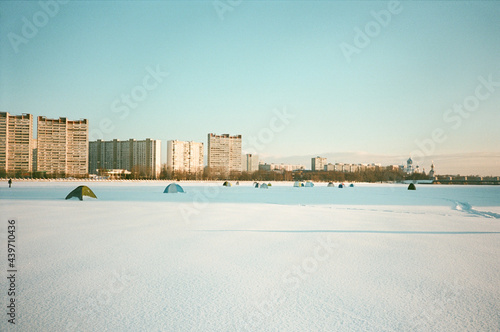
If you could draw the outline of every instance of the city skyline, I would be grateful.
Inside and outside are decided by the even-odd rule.
[[[204,153],[204,143],[200,142],[171,140],[167,141],[167,148],[166,155],[162,152],[161,141],[148,138],[144,140],[133,138],[127,140],[113,139],[108,141],[99,139],[94,141],[88,140],[88,119],[70,120],[63,116],[56,119],[48,119],[44,116],[37,116],[39,129],[40,119],[43,123],[54,123],[58,126],[79,126],[83,124],[82,128],[72,127],[65,136],[70,138],[62,147],[69,143],[67,151],[72,151],[70,154],[78,158],[74,160],[79,167],[86,168],[84,160],[87,159],[89,174],[96,174],[98,168],[117,170],[124,169],[130,171],[136,166],[148,168],[154,164],[156,178],[162,168],[192,173],[197,173],[203,170],[205,166],[209,167],[210,143],[218,141],[217,145],[224,142],[220,147],[215,148],[216,154],[225,151],[226,156],[216,162],[220,165],[214,169],[224,165],[235,170],[239,169],[234,163],[241,165],[241,172],[250,172],[261,169],[260,165],[272,166],[267,170],[282,169],[290,171],[295,169],[310,169],[301,164],[293,164],[295,160],[301,159],[308,160],[310,156],[295,156],[278,160],[261,159],[259,155],[244,153],[241,149],[245,144],[240,135],[231,136],[227,134],[217,135],[209,132],[207,142],[207,154]],[[32,138],[36,132],[41,131],[33,126],[34,115],[30,114],[17,115],[1,112],[0,128],[3,133],[0,138],[0,165],[3,170],[31,170],[31,157],[33,153],[33,172],[37,169],[38,160],[45,152],[41,153],[37,152],[39,145],[44,147],[48,144],[38,142],[38,138]],[[378,156],[367,154],[358,153],[330,154],[310,158],[311,171],[319,171],[328,170],[345,171],[344,166],[349,166],[352,173],[362,166],[376,165],[384,167],[395,167],[407,173],[413,173],[404,166],[412,157],[405,162],[393,162],[397,159],[393,156]],[[136,152],[145,159],[140,162],[135,160],[135,153],[128,155],[129,150],[128,145],[134,143],[144,144],[152,141],[155,145],[149,156],[142,147],[143,152]],[[417,159],[414,166],[417,171],[434,175],[435,170],[434,160],[430,165],[420,164]],[[58,144],[61,137],[59,130],[50,126],[49,133],[57,132],[56,136],[45,134],[43,140],[50,140],[51,144]],[[459,167],[464,163],[463,155],[447,156],[451,162]],[[477,172],[465,174],[449,172],[440,175],[465,175],[496,176],[493,174],[484,175]],[[45,158],[48,164],[63,162],[56,158]],[[58,169],[58,171],[82,175],[83,169],[77,172]],[[10,150],[17,155],[14,159],[5,157]],[[123,152],[116,145],[125,144],[127,151]],[[476,158],[491,158],[491,155],[483,155],[479,153]],[[229,143],[235,139],[239,143],[231,148]],[[18,137],[21,143],[12,144],[14,137]],[[96,163],[99,157],[103,159],[99,168]],[[104,148],[96,150],[96,144],[102,144]],[[127,154],[124,161],[119,161],[123,153]],[[80,132],[81,128],[85,129],[85,135],[81,137]],[[75,134],[79,136],[76,140],[72,138]],[[78,151],[89,151],[82,155]],[[151,165],[146,163],[152,157]],[[87,142],[86,147],[81,144]],[[48,168],[40,164],[43,169]],[[74,133],[68,136],[69,131]],[[46,133],[46,127],[42,132]],[[109,148],[104,147],[109,144]]]
[[[231,7],[215,7],[213,2],[178,2],[64,3],[43,2],[1,3],[1,47],[0,111],[16,114],[26,113],[89,120],[89,140],[142,139],[149,137],[164,141],[173,140],[205,142],[207,132],[242,134],[243,153],[257,154],[266,162],[305,164],[314,156],[328,157],[328,162],[401,164],[410,156],[427,170],[434,159],[438,174],[464,174],[497,175],[500,171],[500,134],[497,128],[500,121],[500,74],[498,62],[500,51],[500,4],[493,2],[264,2],[243,1]],[[167,161],[164,143],[162,163]]]

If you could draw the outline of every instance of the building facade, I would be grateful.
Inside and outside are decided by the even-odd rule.
[[[318,156],[318,157],[311,158],[311,170],[314,171],[322,171],[324,170],[324,166],[327,165],[327,158],[322,158]]]
[[[203,160],[204,156],[203,149],[203,143],[195,142],[190,142],[174,140],[167,141],[167,171],[194,173],[198,173],[203,171]]]
[[[258,155],[252,154],[244,154],[242,158],[242,171],[252,173],[259,170],[259,159]]]
[[[32,153],[32,171],[35,172],[37,171],[37,154],[38,148],[37,150],[38,144],[37,140],[36,138],[32,138],[31,142],[32,146],[31,145]]]
[[[136,175],[147,177],[158,178],[161,171],[161,140],[153,140],[149,139],[138,141],[132,138],[126,141],[122,141],[115,139],[111,141],[96,140],[89,143],[88,166],[90,174],[98,174],[102,171],[109,170],[126,170]]]
[[[0,112],[0,170],[4,170],[8,173],[19,172],[29,172],[33,171],[32,162],[33,155],[32,153],[33,117],[31,114],[11,115],[7,112]]]
[[[208,136],[207,158],[208,164],[208,168],[213,172],[223,174],[228,174],[231,172],[242,172],[242,135],[230,136],[229,134],[217,135],[210,133]]]
[[[259,165],[259,170],[267,171],[286,172],[284,171],[290,172],[300,170],[305,170],[305,166],[300,164],[278,164],[272,163],[270,164],[264,163]]]
[[[324,171],[332,171],[348,173],[370,170],[374,170],[381,167],[381,164],[376,163],[368,164],[351,164],[339,163],[331,164],[333,163],[329,163],[324,166]]]
[[[57,119],[49,119],[39,115],[37,122],[37,171],[52,174],[60,173],[69,176],[84,176],[88,174],[88,123],[87,119],[71,121],[64,117]]]

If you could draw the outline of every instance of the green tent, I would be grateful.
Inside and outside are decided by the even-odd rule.
[[[415,184],[411,183],[410,183],[408,187],[408,190],[416,190]]]
[[[83,196],[85,196],[92,197],[97,199],[96,195],[93,192],[89,187],[85,186],[80,186],[76,188],[67,195],[65,199],[67,200],[68,199],[75,197],[79,198],[79,200],[83,200]]]

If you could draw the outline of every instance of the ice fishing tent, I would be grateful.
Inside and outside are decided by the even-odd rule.
[[[327,186],[328,187],[335,187],[335,185],[331,182],[329,182]]]
[[[305,187],[314,187],[314,184],[313,183],[308,181],[308,182],[305,183]]]
[[[256,182],[254,182],[254,188],[259,188],[259,184]]]
[[[90,188],[86,186],[80,186],[76,188],[67,195],[65,199],[67,200],[68,199],[75,197],[79,198],[79,200],[83,200],[83,196],[89,196],[87,197],[98,198],[96,196]]]
[[[184,193],[184,192],[183,188],[180,185],[173,183],[169,185],[165,188],[165,189],[163,193]]]
[[[268,184],[264,183],[263,182],[260,186],[261,189],[268,189]]]
[[[270,183],[268,183],[268,186],[272,186],[272,184]]]
[[[415,184],[414,183],[410,183],[408,187],[408,190],[416,190]]]
[[[338,187],[339,188],[344,188],[344,185],[343,184],[339,184]]]
[[[239,181],[237,181],[236,183],[237,187],[239,185]]]
[[[295,181],[294,185],[292,186],[295,187],[301,187],[301,183],[299,181]]]
[[[351,183],[349,187],[354,187],[354,184]]]
[[[232,186],[230,182],[226,181],[223,183],[223,186],[227,187],[231,187]]]

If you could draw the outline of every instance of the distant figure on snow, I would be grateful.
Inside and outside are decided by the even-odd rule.
[[[12,182],[12,181],[10,178],[8,181],[9,188],[11,188]]]

